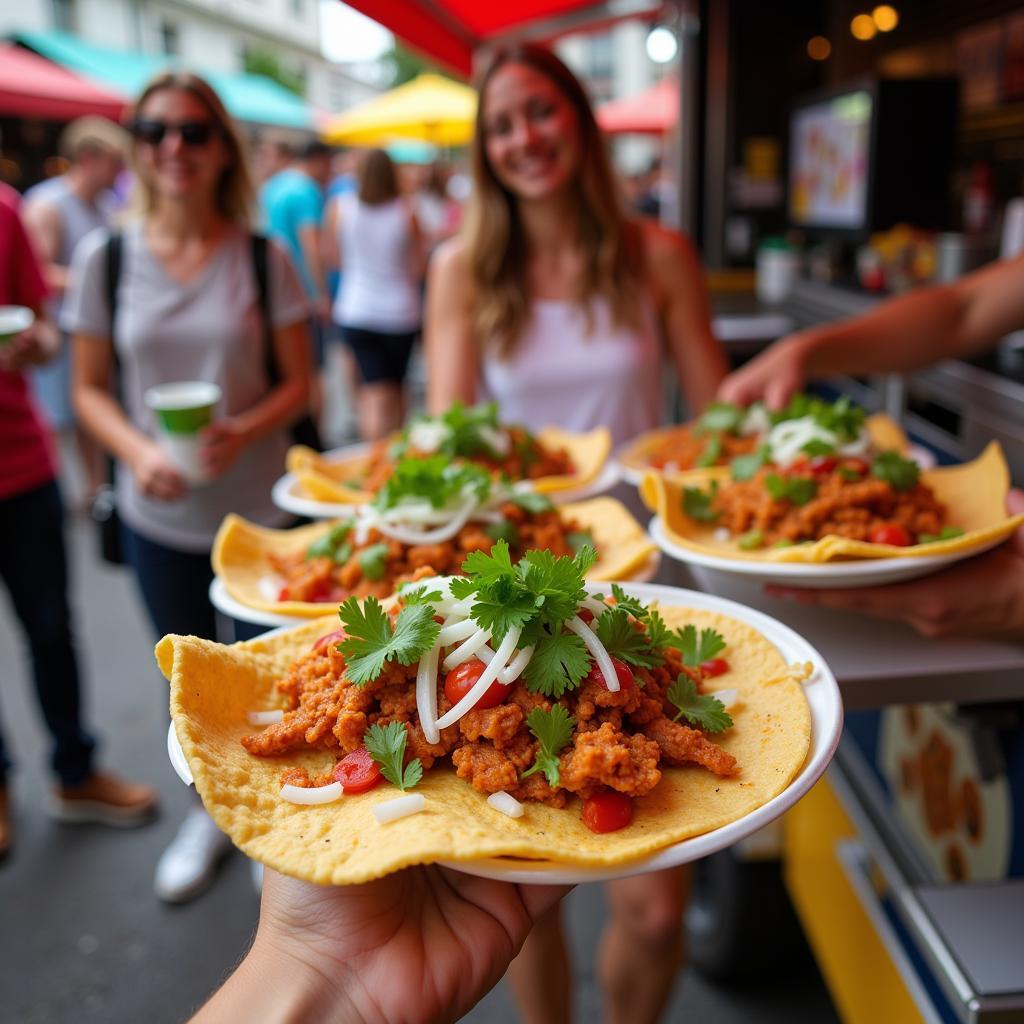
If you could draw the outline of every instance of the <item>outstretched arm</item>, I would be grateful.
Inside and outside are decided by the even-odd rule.
[[[427,278],[427,296],[424,341],[427,364],[427,410],[433,414],[440,413],[458,398],[470,405],[477,400],[479,356],[471,325],[471,283],[468,265],[458,240],[452,240],[439,246],[430,262]]]

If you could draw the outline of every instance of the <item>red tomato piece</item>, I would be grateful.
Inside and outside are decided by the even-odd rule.
[[[826,476],[835,470],[839,462],[838,457],[831,455],[819,455],[810,459],[809,466],[812,473],[816,476]]]
[[[727,660],[723,658],[712,658],[701,663],[699,667],[703,675],[709,677],[719,676],[729,671],[730,666]]]
[[[382,777],[379,767],[365,747],[361,746],[341,759],[335,766],[333,774],[335,781],[339,782],[345,794],[355,794],[365,792],[374,787]]]
[[[347,635],[344,629],[338,629],[317,639],[312,648],[313,651],[318,651],[329,645],[339,643],[345,639]]]
[[[913,542],[908,531],[898,523],[884,523],[875,526],[870,530],[869,538],[872,543],[894,546],[910,546]]]
[[[578,610],[578,616],[584,623],[589,625],[594,620],[594,616],[593,612],[586,608]]]
[[[634,676],[632,670],[618,658],[610,657],[622,690],[626,690],[634,685]],[[607,686],[604,675],[594,662],[586,680],[601,686]]]
[[[468,693],[479,679],[486,667],[481,660],[474,658],[459,665],[448,674],[445,680],[444,689],[448,701],[454,706]],[[513,689],[514,683],[505,685],[495,680],[474,707],[478,709],[492,708],[504,702]]]
[[[280,588],[277,598],[278,602],[283,602],[291,600],[291,595],[289,585],[285,585]]]
[[[859,457],[848,457],[843,460],[842,464],[843,468],[849,469],[858,473],[862,476],[866,476],[870,470],[870,463],[866,459]]]
[[[632,798],[614,790],[608,790],[596,794],[583,802],[582,821],[594,833],[604,833],[618,830],[630,824],[634,814],[634,804]]]

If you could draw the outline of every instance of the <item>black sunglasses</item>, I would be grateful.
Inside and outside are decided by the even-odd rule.
[[[219,130],[212,122],[192,121],[174,124],[152,119],[137,119],[131,124],[132,135],[140,142],[153,146],[159,146],[169,133],[177,133],[185,145],[191,147],[204,147]]]

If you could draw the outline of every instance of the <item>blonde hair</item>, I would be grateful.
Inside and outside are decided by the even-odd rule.
[[[131,112],[131,119],[136,118],[150,96],[163,90],[174,90],[187,93],[195,98],[205,107],[224,143],[229,159],[215,190],[215,205],[219,213],[228,220],[242,227],[250,227],[255,194],[245,145],[233,121],[213,87],[197,74],[181,71],[167,71],[157,75],[144,87]],[[138,171],[137,149],[138,144],[133,138],[129,153],[129,161],[135,176],[132,203],[135,212],[144,215],[153,210],[156,198],[154,191]]]
[[[500,356],[509,356],[528,320],[527,245],[515,198],[498,180],[486,154],[484,112],[487,87],[498,70],[509,64],[521,64],[536,70],[552,82],[575,109],[579,125],[580,161],[572,192],[578,202],[579,242],[585,254],[584,269],[575,298],[590,313],[590,301],[598,296],[608,299],[615,324],[638,327],[644,272],[644,247],[641,227],[626,217],[605,145],[585,91],[571,71],[552,52],[535,45],[521,44],[495,51],[478,82],[478,104],[471,156],[474,187],[467,208],[463,234],[474,287],[472,322],[476,338],[495,345]]]
[[[100,150],[115,153],[123,157],[130,147],[131,139],[125,129],[112,121],[98,116],[90,115],[74,119],[62,130],[58,142],[58,153],[65,159],[73,163],[83,152]]]

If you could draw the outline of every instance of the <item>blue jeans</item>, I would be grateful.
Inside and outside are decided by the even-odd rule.
[[[216,640],[216,613],[209,599],[208,591],[213,575],[209,552],[198,554],[180,551],[143,537],[121,522],[122,542],[125,560],[132,567],[152,625],[158,639],[169,633],[191,635],[210,640]],[[266,627],[232,621],[236,640],[248,639],[265,631]]]
[[[63,532],[63,508],[56,481],[0,501],[0,574],[27,639],[38,702],[53,741],[51,766],[65,786],[78,785],[91,774],[95,741],[82,726],[79,670],[74,648],[67,594],[68,568]],[[11,763],[0,733],[0,785],[4,782]]]

